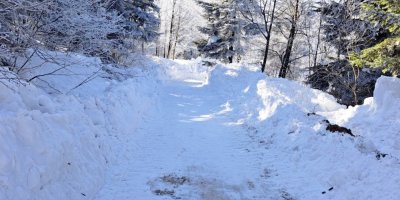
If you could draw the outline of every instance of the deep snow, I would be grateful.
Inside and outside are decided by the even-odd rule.
[[[46,77],[29,86],[0,85],[0,199],[94,199],[99,200],[122,199],[353,199],[397,199],[400,195],[400,131],[400,80],[383,76],[378,80],[374,97],[367,99],[364,105],[346,108],[337,104],[331,96],[292,81],[266,77],[257,72],[257,68],[237,65],[218,65],[212,68],[201,65],[201,61],[171,61],[157,58],[136,60],[129,69],[116,69],[109,67],[100,71],[100,60],[76,55],[59,55],[73,64],[59,73],[70,75]],[[326,131],[326,120],[350,128],[356,137]],[[85,80],[90,75],[91,81],[74,90],[74,86]],[[55,67],[49,64],[46,69],[51,71]]]

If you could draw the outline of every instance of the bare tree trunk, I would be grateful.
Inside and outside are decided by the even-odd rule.
[[[354,105],[357,105],[358,103],[358,97],[357,92],[358,86],[357,82],[359,77],[359,68],[354,66],[352,66],[353,73],[354,77],[354,83],[351,87],[351,88],[353,95]]]
[[[342,37],[340,32],[339,34],[339,45],[338,43],[339,47],[338,45],[337,56],[337,61],[340,61],[340,53],[342,46]]]
[[[233,63],[233,55],[232,55],[228,57],[228,61],[229,63]],[[229,48],[229,50],[233,52],[234,49],[232,44]],[[231,35],[234,36],[234,33]]]
[[[321,15],[319,21],[318,33],[317,37],[317,41],[314,57],[314,62],[313,67],[315,68],[317,64],[318,54],[319,47],[321,39],[321,34],[320,36],[321,31],[322,19]]]
[[[276,0],[274,0],[271,16],[271,20],[269,26],[266,31],[267,31],[266,45],[265,48],[264,56],[263,58],[262,68],[261,70],[263,74],[264,72],[266,67],[266,63],[268,58],[269,47],[270,43],[270,39],[272,31],[272,26],[273,24],[276,5]],[[268,23],[268,20],[263,21],[266,23]],[[265,17],[264,18],[265,20]],[[267,27],[267,24],[266,25]]]
[[[242,58],[241,56],[244,52],[243,53],[242,40],[242,35],[241,30],[243,30],[242,23],[239,22],[241,21],[240,14],[238,14],[238,5],[236,5],[235,8],[234,13],[235,19],[237,18],[236,22],[237,21],[238,22],[236,28],[234,29],[237,34],[236,35],[235,42],[236,40],[236,52],[237,52],[235,56],[237,56],[233,59],[238,63],[240,62]]]
[[[176,47],[180,36],[181,20],[182,16],[181,15],[181,9],[182,9],[180,5],[179,8],[178,13],[178,17],[177,28],[175,34],[175,38],[174,42],[172,55],[172,59],[175,60],[176,56]]]
[[[299,0],[296,0],[295,11],[293,16],[292,17],[291,27],[289,36],[286,49],[282,61],[282,65],[279,73],[279,77],[284,78],[285,78],[289,69],[290,59],[291,54],[295,37],[296,33],[297,23],[299,17],[298,14]]]
[[[163,57],[166,58],[167,58],[167,53],[166,55],[167,51],[167,48],[166,50],[167,43],[168,29],[167,23],[165,24],[164,37],[163,52]]]
[[[170,24],[168,24],[168,21],[165,21],[164,33],[164,37],[163,50],[163,57],[166,58],[167,58],[168,54],[167,56],[167,48],[169,35],[168,34],[169,28],[168,28]],[[165,15],[165,20],[167,19],[168,12],[166,12]]]
[[[174,27],[175,16],[175,12],[176,0],[173,0],[172,11],[172,13],[171,20],[169,34],[170,32],[169,39],[167,54],[167,58],[170,58],[171,56],[171,52],[172,48]]]
[[[229,49],[230,52],[232,52],[232,55],[228,56],[228,61],[229,63],[233,63],[234,55],[235,55],[234,50],[235,50],[234,45],[235,44],[231,43],[228,49]],[[232,38],[239,37],[239,35],[235,35],[235,32],[238,31],[234,29],[232,32],[231,37]],[[236,9],[235,7],[235,12],[233,14],[233,20],[236,21]]]
[[[160,57],[160,48],[161,50],[160,44],[161,42],[159,37],[156,41],[156,46],[155,53],[157,57]],[[161,18],[161,12],[162,11],[158,12],[158,16],[160,20]],[[160,28],[161,26],[161,22],[159,27]]]

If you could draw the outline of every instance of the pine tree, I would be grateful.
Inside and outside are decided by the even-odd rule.
[[[152,41],[157,38],[159,25],[160,22],[156,15],[159,10],[158,6],[154,2],[154,0],[103,0],[104,5],[105,4],[108,11],[115,11],[124,18],[124,28],[127,33],[129,37],[147,42]]]
[[[354,105],[361,104],[364,99],[371,96],[376,79],[381,75],[381,70],[367,70],[363,71],[353,65],[350,64],[348,58],[352,56],[351,52],[359,52],[366,48],[373,46],[382,37],[387,33],[368,21],[360,19],[361,9],[359,0],[347,0],[342,2],[334,2],[323,4],[320,9],[322,20],[322,30],[325,35],[322,39],[336,49],[336,57],[328,57],[331,61],[331,63],[316,65],[312,68],[312,74],[307,77],[307,82],[314,88],[326,91],[336,97],[340,103],[348,105]]]
[[[369,0],[363,3],[363,7],[365,11],[365,19],[366,19],[372,22],[377,26],[386,29],[389,33],[385,39],[379,43],[369,48],[363,50],[359,53],[352,53],[350,56],[351,63],[356,66],[361,67],[370,66],[368,67],[380,68],[395,75],[400,75],[400,5],[400,1],[396,0]]]
[[[198,51],[206,57],[222,60],[224,62],[232,63],[235,56],[239,56],[241,54],[240,41],[240,23],[238,18],[237,7],[235,0],[224,0],[220,3],[211,3],[200,1],[198,3],[205,10],[204,18],[208,20],[207,27],[201,27],[200,30],[203,33],[209,36],[208,40],[197,41]]]
[[[359,0],[347,0],[344,2],[334,2],[322,4],[321,12],[322,18],[322,29],[325,35],[323,40],[335,47],[337,51],[336,54],[336,59],[340,60],[341,55],[347,56],[349,52],[354,51],[360,51],[360,50],[370,46],[375,42],[375,38],[378,34],[378,29],[373,27],[370,23],[366,21],[360,20],[358,16],[360,11],[360,4]]]

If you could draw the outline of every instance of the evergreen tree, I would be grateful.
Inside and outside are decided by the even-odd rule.
[[[211,3],[200,1],[198,3],[205,10],[204,18],[208,20],[207,27],[201,27],[200,30],[203,33],[209,36],[208,40],[197,41],[198,51],[206,57],[213,58],[221,60],[225,62],[232,63],[235,56],[239,56],[241,54],[240,39],[240,21],[238,18],[237,5],[235,0],[224,0],[220,3]]]
[[[131,37],[137,40],[141,40],[147,42],[152,41],[157,38],[159,25],[160,22],[156,15],[159,10],[158,6],[154,2],[154,0],[103,0],[105,4],[108,11],[114,11],[118,13],[118,15],[122,16],[124,20],[124,29],[127,37]]]
[[[360,2],[357,0],[347,0],[344,2],[333,2],[322,4],[321,12],[322,20],[322,29],[325,35],[323,40],[335,47],[337,51],[336,54],[336,59],[339,60],[341,55],[347,56],[349,52],[354,51],[360,51],[360,50],[370,46],[375,42],[375,38],[378,34],[378,29],[374,27],[370,23],[366,21],[360,20],[358,16],[360,11]]]
[[[368,21],[360,19],[361,10],[360,9],[361,2],[358,0],[347,0],[343,2],[334,2],[323,4],[319,10],[322,18],[322,28],[324,35],[323,40],[329,44],[335,47],[336,51],[335,57],[328,57],[331,61],[331,63],[316,65],[312,68],[312,73],[307,77],[307,82],[314,88],[326,91],[336,97],[341,104],[352,105],[361,104],[366,97],[372,96],[373,88],[376,80],[381,74],[381,70],[369,70],[363,71],[356,67],[352,66],[349,62],[348,58],[352,56],[351,52],[359,52],[377,43],[381,37],[385,36],[386,32]]]
[[[395,75],[400,75],[400,5],[400,1],[396,0],[369,0],[363,3],[363,7],[366,12],[365,19],[375,23],[375,26],[381,27],[387,30],[389,33],[385,39],[377,44],[369,48],[363,50],[359,53],[356,52],[351,54],[350,57],[351,63],[356,66],[361,67],[367,66],[377,68],[382,68],[384,71],[392,73]]]

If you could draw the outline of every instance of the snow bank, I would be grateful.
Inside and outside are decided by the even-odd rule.
[[[259,152],[262,156],[262,162],[265,167],[265,176],[269,183],[268,189],[272,199],[284,197],[288,199],[396,199],[400,194],[398,187],[400,180],[400,131],[400,100],[399,96],[400,86],[400,79],[383,77],[378,80],[374,94],[374,98],[367,99],[364,105],[348,108],[338,105],[333,97],[320,91],[314,90],[295,82],[283,79],[266,77],[245,66],[234,65],[226,66],[219,65],[211,73],[208,87],[218,87],[216,95],[229,96],[232,110],[247,110],[246,114],[257,113],[254,117],[247,118],[239,123],[247,130],[250,137],[254,142],[252,151]],[[327,131],[326,119],[333,123],[349,128],[356,137]]]
[[[399,94],[400,90],[400,80],[397,78],[383,76],[378,79],[375,87],[374,96],[365,100],[364,105],[357,106],[346,109],[342,109],[332,112],[323,114],[336,123],[349,127],[357,133],[364,141],[364,143],[368,143],[368,146],[373,147],[373,151],[388,154],[400,160],[400,132],[398,127],[400,127],[400,98]]]
[[[400,124],[400,100],[398,94],[400,86],[398,79],[382,77],[378,80],[374,98],[367,101],[365,105],[354,107],[346,109],[335,104],[333,98],[320,92],[306,88],[298,84],[279,79],[268,79],[260,82],[258,93],[263,102],[268,117],[266,121],[258,126],[262,133],[259,139],[268,145],[271,157],[265,163],[274,163],[271,181],[276,182],[278,188],[296,199],[320,199],[324,198],[333,199],[396,199],[400,194],[397,187],[400,182],[399,162],[400,154],[400,133],[398,128]],[[357,137],[328,132],[326,126],[325,117],[332,123],[337,123],[350,129]],[[306,114],[311,111],[315,111],[316,115]]]
[[[209,75],[211,68],[203,65],[201,59],[199,58],[195,60],[174,60],[174,61],[162,58],[154,57],[153,59],[156,65],[159,66],[158,71],[157,79],[161,80],[165,82],[177,81],[181,81],[192,84],[199,87],[207,83]]]
[[[76,98],[66,96],[53,98],[33,85],[14,87],[14,91],[0,84],[0,106],[0,182],[0,199],[64,199],[68,198],[75,199],[89,197],[101,187],[107,160],[103,151],[103,146],[98,137],[106,133],[99,127],[86,115],[84,106]]]
[[[254,66],[232,65],[227,66],[217,65],[211,73],[209,83],[210,87],[214,87],[218,88],[219,92],[223,91],[225,95],[231,95],[233,99],[238,96],[238,92],[242,96],[244,101],[254,101],[248,107],[257,108],[259,112],[258,115],[258,119],[263,121],[274,115],[279,107],[291,104],[298,106],[299,109],[307,113],[336,110],[343,107],[336,103],[336,100],[332,96],[317,90],[312,89],[297,82],[284,79],[266,77],[262,74],[257,72],[258,68]],[[254,100],[258,98],[258,102]]]
[[[317,90],[311,89],[305,86],[293,81],[289,81],[284,79],[268,78],[264,80],[260,80],[257,84],[258,91],[257,92],[261,98],[264,105],[264,109],[260,113],[260,119],[266,119],[273,115],[276,111],[277,107],[283,105],[293,104],[297,106],[303,111],[307,113],[314,113],[324,111],[329,111],[336,110],[342,107],[344,107],[337,104],[335,99],[332,96]]]
[[[380,109],[387,111],[393,110],[396,111],[396,109],[391,109],[394,108],[400,108],[398,105],[399,105],[400,99],[400,79],[391,77],[384,77],[379,78],[377,81],[374,92],[374,102],[379,110]]]
[[[112,163],[118,147],[109,146],[109,140],[117,140],[124,135],[132,134],[143,120],[144,116],[156,108],[157,102],[157,82],[139,68],[130,68],[125,70],[108,67],[108,71],[101,67],[98,58],[89,58],[78,55],[48,52],[57,62],[44,62],[42,58],[36,56],[26,66],[25,79],[57,70],[54,74],[47,76],[42,76],[26,86],[4,85],[0,84],[0,199],[4,200],[45,199],[91,199],[103,184],[107,167]],[[134,78],[118,81],[112,80],[122,73]],[[80,87],[73,88],[84,82]],[[40,64],[41,68],[34,68]]]

